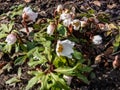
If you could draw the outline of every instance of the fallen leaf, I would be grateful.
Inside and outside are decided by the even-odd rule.
[[[107,5],[108,8],[111,9],[115,8],[117,5],[115,4],[111,4],[113,5]]]
[[[101,6],[101,2],[99,1],[93,1],[94,4],[100,7]]]
[[[113,64],[113,68],[116,69],[116,68],[120,68],[120,60],[118,54],[117,56],[116,54],[115,59],[112,64]]]
[[[30,0],[23,0],[28,3],[32,1]]]
[[[103,53],[98,55],[95,57],[95,64],[99,64],[101,62],[102,58],[102,57],[104,54]]]
[[[4,54],[3,52],[0,52],[0,60]]]

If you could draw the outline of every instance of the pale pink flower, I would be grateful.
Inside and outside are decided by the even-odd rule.
[[[5,41],[8,43],[6,44],[14,44],[17,40],[16,35],[12,33],[8,35]]]
[[[31,8],[30,7],[26,7],[23,9],[23,13],[22,16],[25,21],[31,21],[35,22],[36,18],[38,17],[38,13],[33,12]]]

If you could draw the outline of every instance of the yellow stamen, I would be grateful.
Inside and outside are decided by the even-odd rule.
[[[57,52],[62,52],[63,50],[63,46],[64,45],[60,44],[59,45]]]
[[[80,22],[74,22],[73,25],[75,25],[77,28],[80,24]]]

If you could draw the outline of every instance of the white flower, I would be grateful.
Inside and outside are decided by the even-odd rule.
[[[53,35],[55,29],[55,25],[52,23],[48,25],[47,30],[47,34],[52,35]]]
[[[71,19],[72,18],[70,13],[62,13],[60,16],[60,20]]]
[[[67,27],[69,27],[69,26],[71,23],[71,19],[66,19],[63,21],[63,25]]]
[[[72,58],[72,55],[71,55],[74,51],[73,52],[73,47],[75,44],[76,43],[69,41],[71,40],[65,40],[61,41],[59,40],[57,41],[56,52],[58,56],[65,56],[69,58]]]
[[[81,25],[80,20],[78,19],[76,19],[71,22],[71,23],[74,29],[75,30],[79,30],[79,29]]]
[[[94,44],[98,45],[102,43],[102,37],[100,35],[96,35],[92,38],[94,39],[92,40]]]
[[[69,76],[63,75],[63,77],[67,82],[68,85],[72,84],[71,83],[71,81],[73,77]]]
[[[87,23],[85,22],[87,21],[80,21],[81,27],[85,27]]]
[[[23,13],[22,16],[24,20],[25,18],[25,21],[31,21],[35,22],[36,18],[38,17],[38,13],[33,12],[31,8],[30,7],[26,7],[23,9]]]
[[[56,11],[59,13],[61,13],[63,9],[63,7],[60,3],[60,5],[58,5]]]
[[[6,44],[14,44],[17,40],[16,36],[12,33],[8,35],[5,41],[8,43]]]

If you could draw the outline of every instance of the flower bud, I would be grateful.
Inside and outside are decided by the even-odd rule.
[[[8,35],[5,41],[8,43],[6,44],[14,44],[17,40],[16,35],[12,33]]]
[[[58,5],[56,11],[59,13],[61,13],[63,9],[63,7],[60,3],[60,5]]]
[[[48,27],[47,28],[47,34],[52,35],[53,35],[55,28],[55,24],[54,23],[50,23]]]
[[[92,37],[94,38],[92,40],[94,44],[98,45],[102,43],[102,37],[100,35],[96,35]]]

